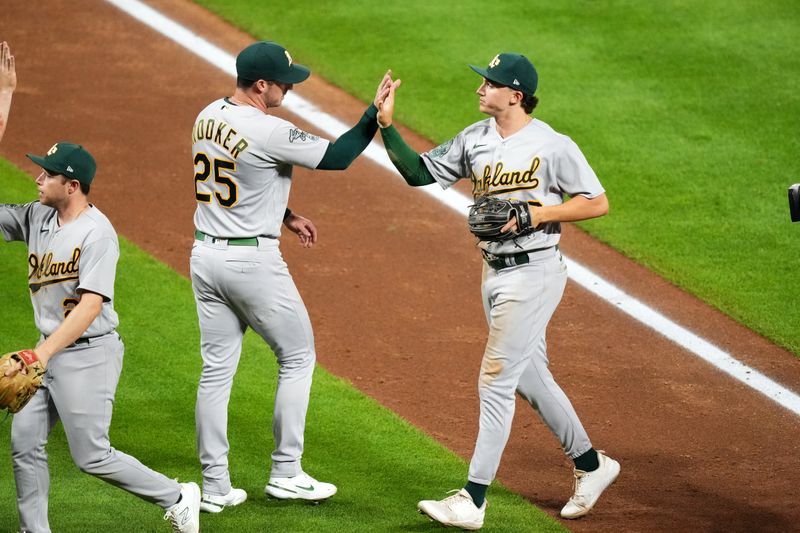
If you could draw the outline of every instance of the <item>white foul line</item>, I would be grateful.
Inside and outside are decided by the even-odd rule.
[[[566,258],[571,279],[583,287],[627,314],[743,383],[771,399],[796,414],[800,415],[800,396],[752,368],[740,362],[727,353],[614,286],[575,261]],[[107,0],[108,2],[232,76],[236,76],[235,57],[138,0]],[[338,137],[351,127],[335,117],[322,111],[309,101],[293,93],[288,93],[283,102],[284,108],[334,138]],[[471,199],[453,189],[443,190],[434,185],[419,188],[459,213],[466,215]],[[373,141],[364,152],[367,157],[391,172],[397,174],[384,149]]]

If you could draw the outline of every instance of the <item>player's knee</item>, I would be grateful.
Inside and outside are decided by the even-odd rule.
[[[11,447],[12,457],[15,461],[27,457],[33,457],[38,454],[44,452],[46,441],[38,438],[39,432],[39,428],[30,427],[22,424],[14,424],[11,433]]]
[[[111,450],[103,451],[96,451],[81,450],[72,454],[73,461],[80,471],[94,476],[101,475],[105,472],[107,464],[112,452]]]
[[[44,455],[45,451],[44,444],[36,445],[31,445],[19,439],[11,438],[11,452],[12,462],[17,463],[23,463],[32,461]]]
[[[309,371],[313,372],[313,370],[316,360],[316,354],[314,350],[310,349],[304,349],[284,352],[278,357],[278,363],[282,370],[291,370],[296,372]]]
[[[496,403],[506,404],[515,402],[515,390],[507,386],[499,384],[492,380],[486,380],[480,379],[478,389],[479,397],[482,402],[489,401]]]

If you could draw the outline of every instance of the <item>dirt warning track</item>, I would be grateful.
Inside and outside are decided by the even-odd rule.
[[[791,474],[797,466],[800,419],[570,282],[548,332],[552,372],[573,401],[596,447],[605,450],[623,464],[620,478],[586,519],[563,523],[575,531],[788,531],[800,522]],[[486,331],[480,300],[480,257],[461,217],[364,158],[342,174],[295,170],[290,207],[317,223],[322,239],[313,250],[303,250],[287,235],[281,247],[313,319],[320,364],[404,417],[468,460],[477,430],[477,377]],[[34,175],[36,170],[23,154],[40,151],[61,139],[85,143],[98,158],[99,178],[91,195],[120,233],[183,274],[187,274],[194,205],[190,140],[191,125],[198,111],[211,100],[232,93],[234,79],[104,2],[87,0],[79,11],[57,0],[5,0],[0,18],[1,38],[10,42],[17,58],[19,87],[0,154]],[[561,241],[565,252],[638,298],[791,389],[800,391],[800,363],[789,354],[570,226]],[[554,516],[571,493],[571,465],[552,436],[528,406],[519,401],[515,424],[498,477],[502,482]],[[191,3],[180,0],[148,3],[233,54],[253,40]],[[314,76],[297,93],[348,123],[355,123],[365,105]],[[405,131],[418,150],[432,144]],[[278,113],[313,132],[316,128],[282,111]],[[410,219],[402,206],[414,205],[419,218]],[[388,65],[375,65],[376,83]]]

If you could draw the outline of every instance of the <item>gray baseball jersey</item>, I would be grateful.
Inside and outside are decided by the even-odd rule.
[[[29,272],[28,281],[36,325],[39,331],[45,336],[51,335],[78,302],[80,290],[87,290],[102,295],[104,302],[101,312],[82,336],[95,337],[112,332],[118,326],[118,317],[113,307],[114,283],[119,247],[116,233],[107,218],[96,208],[91,206],[79,217],[63,227],[59,226],[55,209],[34,202],[22,205],[0,205],[0,227],[6,241],[19,240],[27,243]]]
[[[110,446],[109,431],[116,389],[122,368],[124,345],[115,330],[119,320],[113,306],[115,272],[119,254],[117,235],[108,219],[98,209],[91,205],[74,220],[59,227],[56,209],[35,202],[22,205],[0,205],[0,228],[6,241],[17,240],[28,243],[28,281],[37,327],[43,336],[50,336],[79,302],[79,291],[89,291],[101,295],[104,301],[101,311],[76,343],[67,347],[49,361],[42,386],[27,405],[13,419],[11,431],[12,454],[21,531],[49,532],[48,509],[49,474],[45,449],[49,433],[58,421],[62,422],[74,462],[81,470],[164,508],[174,505],[180,494],[180,484]]]
[[[524,200],[537,207],[563,204],[563,193],[570,196],[581,195],[594,199],[605,192],[596,175],[577,146],[568,136],[558,133],[542,120],[535,119],[513,135],[503,138],[497,133],[495,118],[488,118],[466,128],[452,139],[422,155],[428,170],[443,188],[448,188],[461,178],[471,179],[474,196],[489,195]],[[518,239],[499,243],[482,241],[479,246],[493,254],[511,254],[524,250],[533,250],[552,246],[560,242],[560,223],[548,223],[541,230]]]
[[[285,210],[287,206],[291,182],[292,164],[315,169],[328,149],[329,141],[301,130],[288,121],[266,114],[252,106],[232,104],[227,97],[209,104],[197,117],[192,134],[197,206],[194,219],[196,228],[209,235],[226,238],[246,238],[258,236],[279,236]]]
[[[571,403],[549,371],[546,340],[546,328],[562,297],[567,278],[566,266],[556,245],[560,239],[560,223],[550,223],[531,235],[498,243],[481,241],[479,245],[486,252],[499,256],[529,252],[523,265],[496,268],[485,262],[482,280],[482,296],[489,334],[482,362],[479,384],[481,406],[479,432],[470,465],[468,480],[488,486],[494,479],[510,431],[515,407],[514,392],[528,401],[559,440],[565,453],[573,459],[591,449],[591,442]],[[536,207],[563,204],[563,195],[596,197],[604,193],[603,187],[576,144],[568,137],[557,132],[541,120],[533,119],[519,131],[503,139],[499,134],[493,117],[467,127],[454,138],[421,156],[428,170],[444,189],[463,178],[471,178],[474,196],[492,195],[523,200]]]
[[[301,459],[304,447],[305,422],[316,356],[312,328],[306,309],[280,252],[277,238],[288,202],[293,164],[315,169],[323,157],[330,142],[299,129],[291,123],[248,105],[237,105],[225,97],[210,104],[197,117],[192,133],[197,205],[194,220],[197,229],[206,235],[194,242],[190,261],[192,283],[200,326],[203,367],[198,388],[196,414],[198,450],[203,472],[203,493],[209,495],[227,495],[232,488],[228,464],[227,413],[233,379],[241,353],[243,335],[248,325],[270,345],[280,366],[273,416],[274,450],[269,478],[287,478],[302,474]]]

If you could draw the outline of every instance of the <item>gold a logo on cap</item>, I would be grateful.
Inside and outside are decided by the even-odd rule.
[[[58,144],[54,144],[47,152],[47,155],[51,155],[55,153],[56,153]]]
[[[289,53],[288,50],[286,50],[284,51],[288,61],[290,67],[293,63],[293,62],[292,58]]]
[[[489,64],[489,68],[493,68],[500,64],[499,54],[495,56]]]

